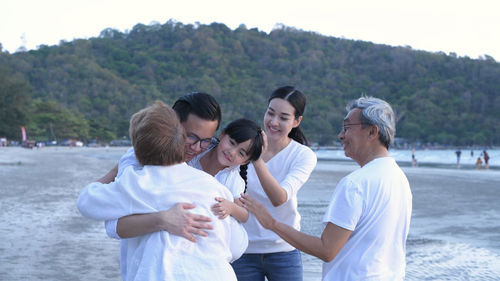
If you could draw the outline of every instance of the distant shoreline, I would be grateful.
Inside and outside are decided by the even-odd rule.
[[[431,163],[418,163],[418,167],[413,167],[417,169],[420,167],[435,168],[439,168],[457,170],[476,170],[475,165],[467,164],[461,164],[461,167],[457,169],[456,164]],[[354,160],[346,159],[335,159],[323,157],[318,157],[317,160],[320,161],[330,162],[351,163],[356,164]],[[402,167],[411,167],[411,161],[397,161],[398,165]],[[500,166],[490,166],[489,170],[500,171]],[[484,166],[482,169],[477,171],[485,170]]]

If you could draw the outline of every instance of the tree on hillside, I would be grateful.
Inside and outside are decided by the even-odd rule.
[[[67,109],[53,101],[44,102],[37,100],[34,103],[31,121],[27,128],[28,132],[30,132],[33,138],[40,141],[53,140],[61,141],[67,139],[73,139],[88,140],[89,136],[89,125],[86,119],[80,114]]]
[[[30,87],[27,81],[24,80],[20,75],[14,74],[5,67],[0,65],[0,136],[10,139],[19,140],[21,139],[20,127],[25,126],[28,120],[28,113],[26,109],[28,108],[31,101],[30,96]]]

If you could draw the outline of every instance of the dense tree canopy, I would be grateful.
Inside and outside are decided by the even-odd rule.
[[[30,104],[30,89],[29,85],[19,74],[14,75],[4,66],[0,65],[0,137],[5,137],[13,139],[21,139],[21,131],[20,127],[25,125],[28,120],[28,111]]]
[[[223,109],[223,124],[239,117],[246,117],[260,121],[267,105],[267,97],[276,87],[293,84],[308,96],[308,104],[302,125],[307,135],[312,141],[327,145],[334,141],[344,115],[346,102],[363,94],[378,97],[389,101],[397,111],[399,118],[397,135],[413,141],[447,143],[461,145],[471,144],[500,145],[500,64],[487,55],[479,59],[412,50],[408,47],[395,47],[325,36],[284,26],[267,33],[241,26],[234,30],[218,23],[207,25],[185,25],[171,20],[164,24],[137,25],[129,32],[124,33],[111,29],[103,30],[97,38],[62,42],[57,46],[40,46],[37,50],[12,54],[0,53],[0,67],[10,70],[6,75],[1,75],[0,106],[3,121],[0,130],[0,134],[15,138],[18,125],[29,123],[31,131],[40,139],[75,137],[85,140],[93,139],[106,140],[127,136],[128,120],[133,113],[157,99],[170,103],[183,94],[194,91],[208,92],[216,97]],[[16,97],[16,103],[9,98]]]

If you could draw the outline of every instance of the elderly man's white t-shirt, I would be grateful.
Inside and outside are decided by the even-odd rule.
[[[127,280],[188,280],[207,280],[207,275],[216,280],[236,280],[235,274],[229,263],[243,253],[247,246],[247,235],[242,226],[232,217],[221,220],[213,215],[210,208],[215,202],[214,198],[218,196],[232,201],[233,196],[226,188],[209,175],[184,163],[171,166],[146,166],[136,171],[132,166],[125,167],[121,176],[115,182],[108,184],[93,183],[87,186],[81,193],[78,199],[78,208],[83,215],[92,219],[103,220],[115,219],[132,214],[151,213],[168,209],[180,202],[194,203],[197,207],[191,211],[212,218],[213,230],[208,230],[209,237],[200,237],[196,244],[182,237],[172,235],[165,231],[156,232],[133,238],[126,239],[126,265],[122,268],[126,270],[123,277]]]
[[[408,180],[393,158],[385,157],[375,159],[345,177],[338,183],[323,219],[325,225],[330,222],[343,228],[353,231],[351,235],[344,246],[332,261],[323,264],[323,280],[404,280],[405,272],[406,241],[409,231],[412,208],[412,196]]]

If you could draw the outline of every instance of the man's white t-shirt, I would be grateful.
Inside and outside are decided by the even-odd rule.
[[[404,280],[405,272],[406,241],[409,231],[412,208],[412,196],[409,184],[405,175],[393,158],[385,157],[375,159],[345,177],[338,183],[323,219],[324,224],[332,223],[340,227],[353,231],[346,243],[334,259],[330,262],[323,264],[323,280]]]

